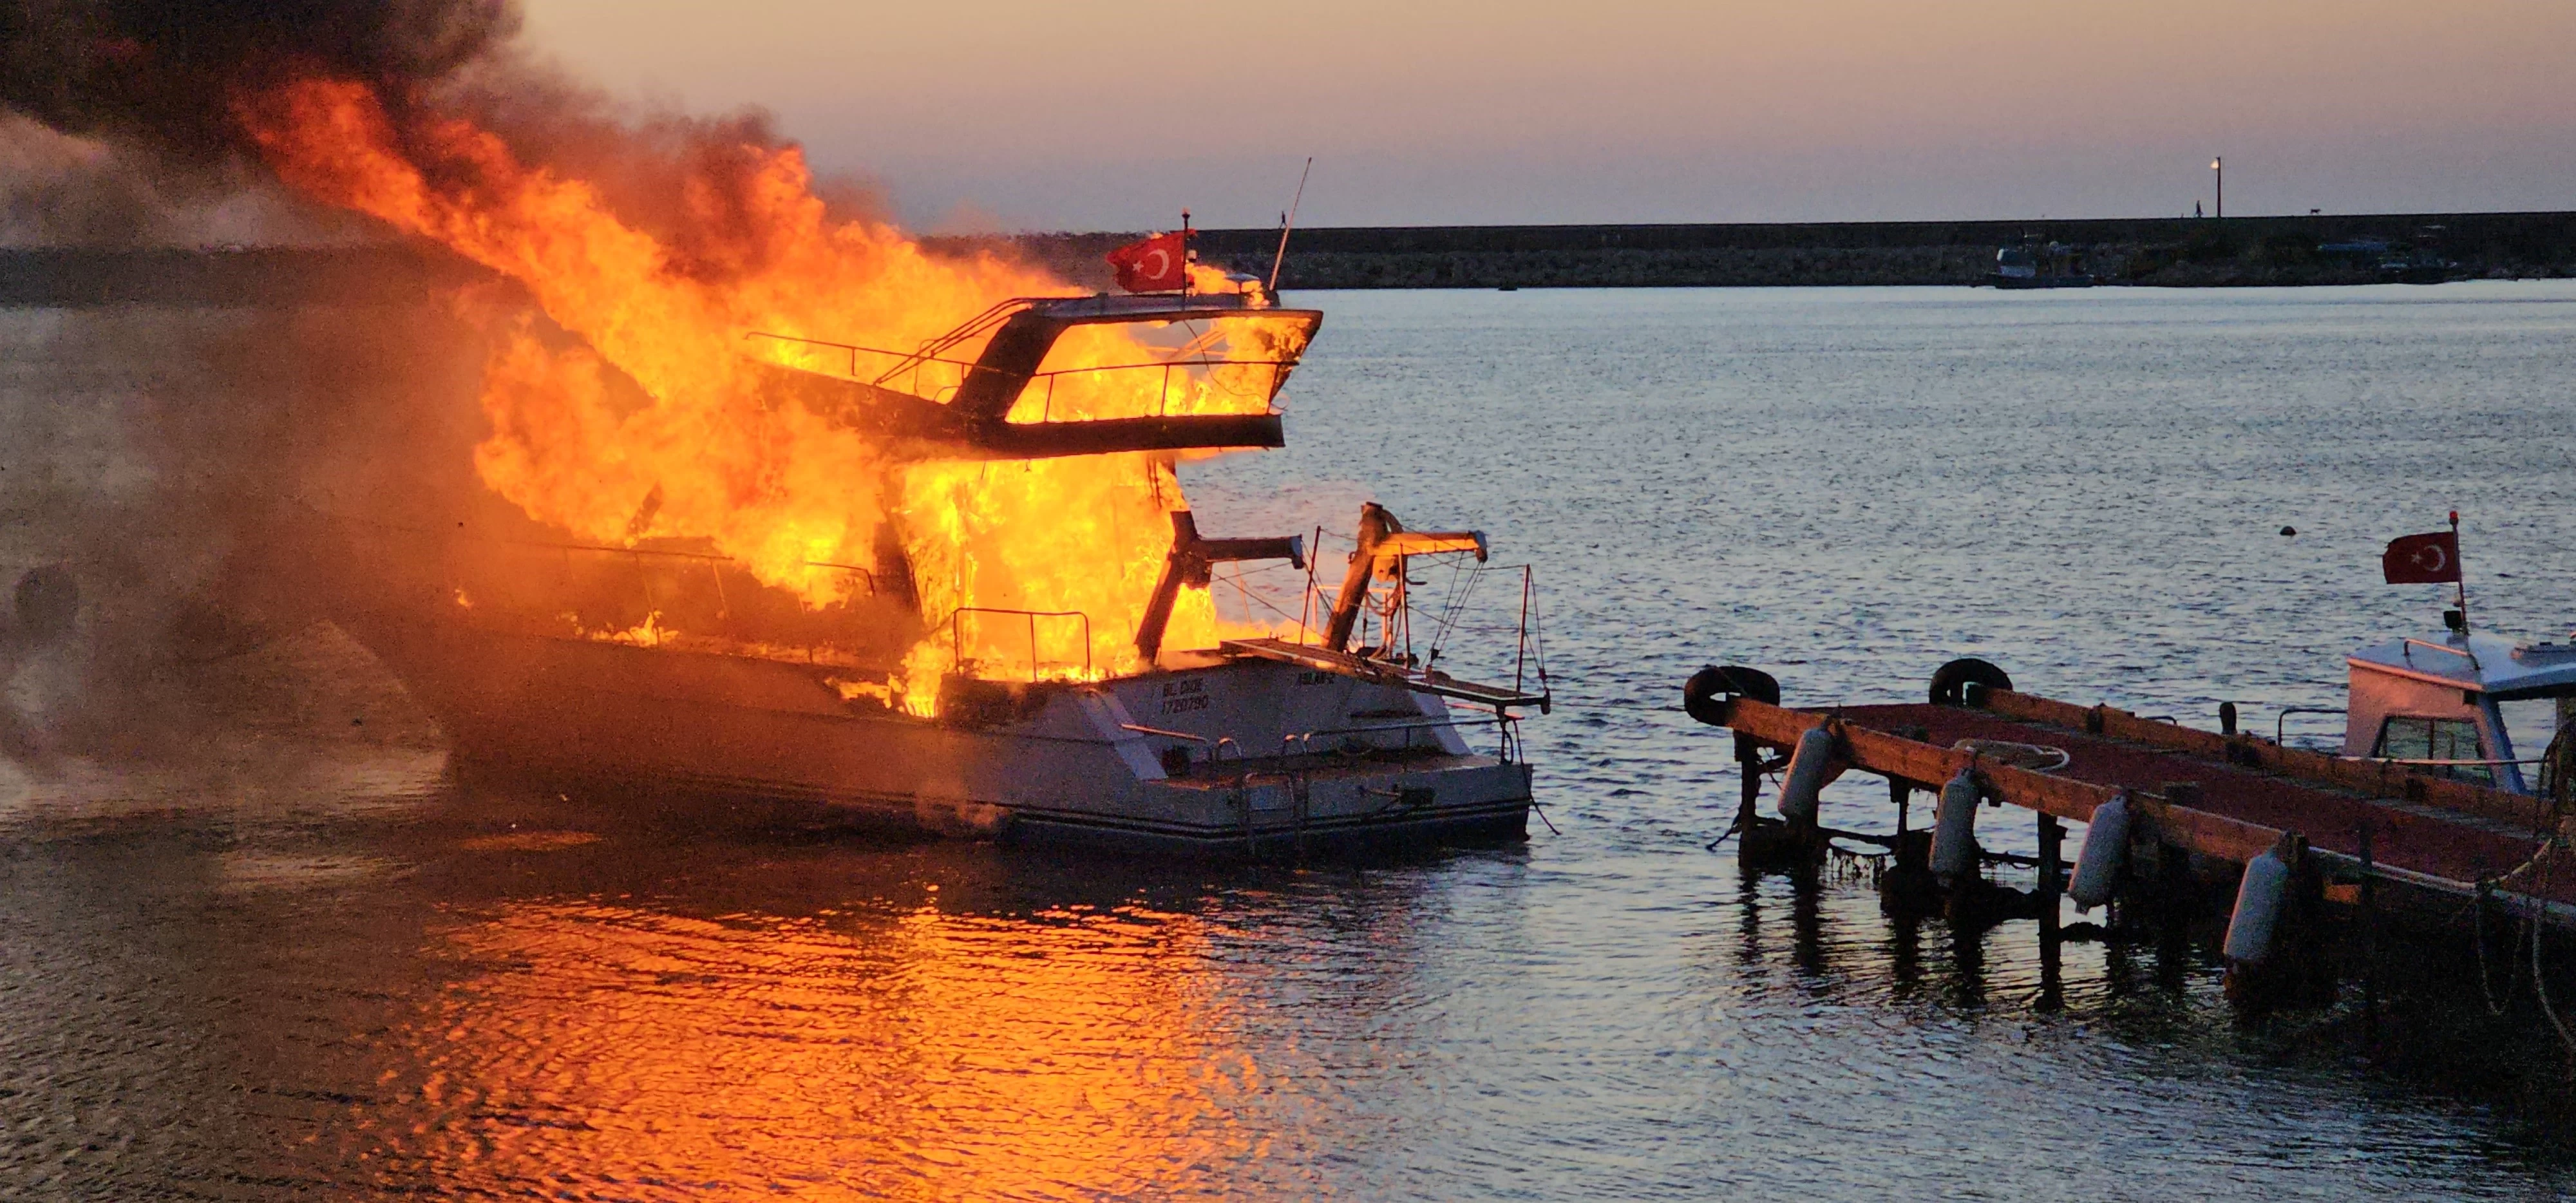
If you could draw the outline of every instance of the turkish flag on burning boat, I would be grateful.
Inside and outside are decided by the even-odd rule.
[[[2452,583],[2461,581],[2457,531],[2444,531],[2399,537],[2388,544],[2383,554],[2383,570],[2386,584]]]
[[[1181,290],[1187,282],[1186,232],[1168,232],[1117,248],[1107,255],[1107,262],[1114,268],[1118,286],[1131,293]]]

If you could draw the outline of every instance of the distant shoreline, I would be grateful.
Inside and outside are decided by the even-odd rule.
[[[2323,285],[2467,279],[2576,277],[2576,212],[1939,222],[1395,227],[1323,227],[1294,231],[1278,282],[1283,290],[1972,285],[1985,282],[2003,246],[2029,244],[2055,254],[2106,284],[2176,287]],[[216,249],[0,248],[0,305],[27,307],[212,306],[394,302],[417,298],[422,288],[490,277],[483,269],[439,251],[407,244],[320,249]],[[932,251],[999,250],[1037,260],[1079,286],[1111,287],[1102,255],[1142,232],[1056,233],[925,238]],[[1276,229],[1201,230],[1197,245],[1203,260],[1267,278],[1280,235]]]
[[[2404,259],[2414,280],[2576,277],[2576,212],[1991,221],[1313,228],[1293,231],[1279,280],[1282,289],[1362,289],[1968,285],[1984,283],[2004,245],[2055,243],[2103,283],[2175,287],[2319,285],[2381,282],[2396,275],[2384,265]],[[937,243],[1006,242],[1077,281],[1106,287],[1098,256],[1136,233],[1048,233],[981,239],[933,239]],[[1197,244],[1203,259],[1266,277],[1278,243],[1278,230],[1202,230]]]

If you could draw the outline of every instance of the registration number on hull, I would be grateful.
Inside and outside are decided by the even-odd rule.
[[[1161,687],[1162,699],[1159,712],[1165,716],[1207,709],[1210,702],[1205,692],[1205,682],[1197,677],[1164,683]]]

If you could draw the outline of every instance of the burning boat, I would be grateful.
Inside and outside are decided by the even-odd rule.
[[[1418,660],[1411,645],[1409,566],[1436,557],[1483,562],[1481,534],[1418,531],[1369,506],[1338,592],[1317,590],[1306,540],[1203,534],[1179,486],[1182,460],[1284,443],[1276,398],[1322,319],[1187,255],[1186,226],[1113,255],[1125,294],[1089,294],[1007,252],[934,252],[882,221],[830,212],[798,149],[719,122],[674,156],[654,140],[507,136],[512,113],[411,93],[392,103],[366,78],[290,78],[244,92],[231,115],[283,185],[488,268],[498,288],[460,288],[440,301],[485,347],[471,483],[371,491],[365,504],[321,503],[317,600],[441,720],[463,765],[796,802],[932,830],[1208,851],[1519,836],[1532,802],[1515,713],[1548,701],[1519,651],[1482,660],[1513,686],[1474,685],[1439,668],[1447,622]],[[1272,562],[1305,574],[1306,590],[1274,620],[1221,621],[1211,584]]]
[[[1130,533],[1138,546],[1162,549],[1150,579],[1119,564],[1062,564],[1109,580],[1100,608],[995,604],[930,578],[974,570],[910,551],[946,545],[902,528],[929,519],[890,505],[869,563],[805,561],[783,576],[694,539],[636,538],[617,545],[335,519],[340,551],[367,582],[335,604],[335,619],[388,664],[442,723],[461,762],[474,768],[822,805],[844,815],[947,833],[1218,853],[1520,838],[1531,803],[1531,767],[1521,755],[1514,712],[1549,703],[1526,615],[1513,660],[1525,683],[1492,686],[1456,679],[1409,654],[1409,568],[1424,557],[1488,558],[1481,533],[1412,531],[1380,506],[1366,505],[1339,590],[1316,590],[1305,538],[1209,538],[1180,499],[1174,466],[1182,456],[1283,445],[1275,398],[1322,315],[1274,306],[1256,284],[1234,292],[1015,299],[907,352],[754,332],[748,340],[773,403],[825,414],[893,457],[888,473],[1021,473],[1112,458],[1135,487],[1153,491],[1167,530]],[[1218,567],[1271,561],[1308,574],[1299,620],[1262,630],[1219,630],[1206,592]]]

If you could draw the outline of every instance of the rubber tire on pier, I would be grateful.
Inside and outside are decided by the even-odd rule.
[[[1973,686],[2010,691],[2013,687],[2011,679],[2001,668],[1985,660],[1971,657],[1955,659],[1941,666],[1931,677],[1929,689],[1929,700],[1935,704],[1953,706],[1967,705],[1967,687]]]
[[[1720,712],[1711,704],[1721,697],[1745,697],[1772,705],[1778,705],[1782,696],[1777,679],[1760,670],[1738,665],[1704,666],[1687,680],[1684,687],[1684,707],[1689,714],[1703,723],[1721,725]]]

